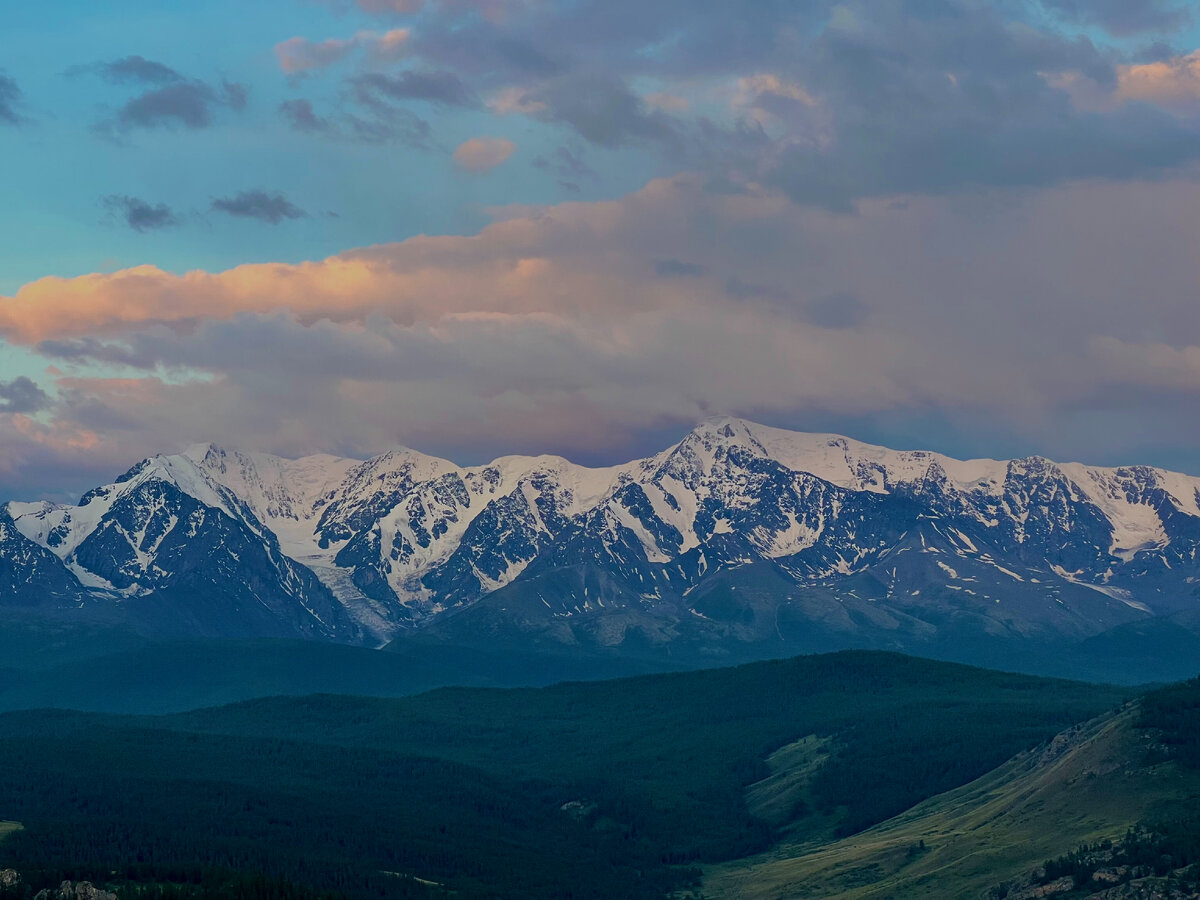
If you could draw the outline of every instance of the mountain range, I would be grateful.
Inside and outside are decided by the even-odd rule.
[[[365,461],[322,455],[295,460],[204,445],[143,460],[113,482],[88,491],[75,505],[11,502],[0,509],[0,612],[6,619],[121,623],[143,633],[170,636],[295,637],[377,646],[399,638],[607,653],[673,654],[699,659],[735,659],[847,647],[878,647],[962,658],[1000,647],[1015,660],[1030,647],[1049,654],[1086,645],[1119,653],[1132,640],[1191,647],[1200,626],[1200,479],[1147,466],[1104,468],[1037,458],[959,461],[933,452],[892,450],[832,435],[784,431],[732,418],[714,418],[657,455],[608,468],[587,468],[555,456],[507,457],[469,468],[404,448]]]

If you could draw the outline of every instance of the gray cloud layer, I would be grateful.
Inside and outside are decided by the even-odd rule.
[[[1098,25],[1117,35],[1127,35],[1148,32],[1165,32],[1182,27],[1194,21],[1195,11],[1193,4],[1171,0],[1140,0],[1133,2],[1126,0],[1041,0],[1042,4],[1069,20],[1085,25]]]
[[[47,408],[50,404],[50,398],[38,385],[26,376],[20,376],[8,382],[0,382],[0,413],[35,413]]]
[[[394,10],[388,3],[365,10],[387,15],[419,13],[408,44],[418,67],[395,74],[358,75],[349,94],[357,104],[423,100],[458,106],[500,91],[512,109],[564,128],[595,147],[654,146],[685,165],[707,169],[725,181],[771,183],[798,201],[845,209],[857,198],[907,192],[943,193],[1002,186],[1042,186],[1080,178],[1131,178],[1175,168],[1200,156],[1196,125],[1160,109],[1133,102],[1088,109],[1077,105],[1065,82],[1081,77],[1101,91],[1116,92],[1122,56],[1073,31],[1095,25],[1117,35],[1168,30],[1188,22],[1190,7],[1167,0],[1134,4],[1116,0],[993,0],[823,0],[802,4],[780,0],[645,3],[622,0],[545,3],[493,0],[487,4],[436,2]],[[739,110],[656,108],[633,88],[639,78],[685,88],[742,78]],[[300,130],[320,131],[312,117],[290,116]]]

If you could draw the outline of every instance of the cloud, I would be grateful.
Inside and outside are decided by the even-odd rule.
[[[320,41],[314,41],[298,36],[290,38],[275,45],[274,52],[280,68],[288,75],[297,76],[308,72],[327,68],[341,61],[358,49],[365,49],[371,58],[377,61],[390,61],[400,58],[406,51],[410,36],[409,29],[394,29],[381,34],[371,31],[360,31],[348,38],[333,38]]]
[[[664,0],[649,7],[626,0],[581,0],[571,3],[499,3],[496,14],[469,15],[465,4],[429,2],[411,41],[412,57],[422,66],[451,71],[497,114],[528,116],[559,127],[584,143],[603,148],[639,148],[663,155],[675,165],[704,171],[727,185],[766,184],[785,190],[794,201],[850,210],[859,199],[903,193],[969,193],[994,187],[1033,188],[1082,179],[1154,178],[1200,157],[1192,125],[1179,121],[1180,103],[1192,94],[1187,84],[1135,91],[1132,82],[1153,72],[1126,73],[1118,51],[1092,34],[1098,26],[1119,35],[1180,26],[1185,4],[1171,2],[1127,3],[1122,0],[987,0],[822,0],[806,4],[713,2],[700,9],[681,0]],[[1144,102],[1079,106],[1063,75],[1092,82],[1111,95],[1122,78]],[[558,176],[575,185],[579,176]]]
[[[353,6],[365,13],[385,17],[414,15],[432,7],[436,10],[455,16],[473,13],[478,13],[488,20],[499,20],[504,18],[511,8],[524,5],[528,0],[326,0],[327,3],[342,8]]]
[[[341,60],[357,46],[356,38],[342,39],[332,39],[316,42],[300,37],[293,37],[277,44],[273,49],[280,67],[286,74],[294,75],[315,69],[327,67]]]
[[[651,108],[618,77],[580,74],[571,74],[549,80],[528,94],[527,102],[539,105],[542,109],[534,115],[543,120],[568,126],[585,140],[603,147],[616,147],[642,142],[654,142],[669,146],[678,144],[681,139],[677,125],[672,118],[660,110]]]
[[[0,302],[0,335],[58,365],[53,405],[37,415],[14,413],[0,423],[0,481],[25,484],[70,470],[117,469],[144,454],[207,439],[264,451],[368,453],[402,442],[467,460],[538,449],[609,462],[660,447],[664,436],[711,412],[730,412],[779,424],[873,436],[900,422],[921,443],[973,453],[1041,452],[1062,457],[1128,461],[1183,458],[1200,439],[1200,323],[1194,313],[1200,275],[1193,237],[1200,225],[1200,182],[1193,170],[1176,179],[1059,185],[1041,190],[944,197],[913,194],[860,201],[853,215],[795,202],[762,186],[717,192],[706,173],[660,179],[619,200],[499,210],[493,224],[468,236],[422,236],[298,264],[275,263],[175,274],[151,267],[32,282]]]
[[[51,402],[49,396],[34,382],[26,376],[20,376],[8,382],[0,382],[0,414],[29,413],[39,412],[49,407]]]
[[[652,92],[643,96],[643,101],[650,107],[672,113],[684,112],[691,108],[691,103],[687,98],[667,92]]]
[[[27,284],[12,297],[0,299],[0,335],[21,343],[115,334],[144,327],[191,327],[199,320],[231,318],[241,313],[266,314],[288,311],[304,323],[323,319],[363,322],[370,315],[382,315],[404,324],[447,315],[478,312],[537,313],[586,308],[599,294],[605,307],[614,307],[614,297],[628,296],[632,304],[642,293],[629,293],[625,272],[600,254],[591,260],[586,237],[612,216],[633,226],[639,206],[654,208],[683,188],[662,181],[626,202],[609,204],[566,204],[554,215],[516,210],[474,238],[422,237],[296,265],[274,263],[247,265],[216,273],[195,271],[176,276],[150,265],[69,279],[50,277]],[[671,210],[661,227],[677,230],[687,222]],[[667,237],[663,234],[651,240],[640,240],[647,253]],[[699,204],[693,181],[687,180],[686,195]],[[660,251],[652,259],[671,257]],[[648,262],[635,267],[645,272]]]
[[[298,98],[285,101],[279,105],[279,113],[295,131],[312,134],[328,134],[335,130],[334,124],[327,118],[318,115],[315,111],[311,101],[304,98]]]
[[[664,345],[662,361],[644,325],[666,333],[675,328],[730,348],[771,337],[780,373],[754,386],[728,372],[747,360],[733,353],[702,379],[716,394],[746,402],[801,373],[817,395],[837,381],[826,401],[855,407],[906,397],[909,403],[993,404],[1006,408],[1040,402],[1066,402],[1089,390],[1094,374],[1079,362],[1092,356],[1089,334],[1152,337],[1155,329],[1174,340],[1200,345],[1192,290],[1200,270],[1186,236],[1200,206],[1200,187],[1191,182],[1061,189],[981,212],[954,202],[911,197],[905,210],[883,202],[866,206],[852,219],[814,208],[798,208],[773,195],[711,194],[703,178],[682,177],[655,182],[623,200],[509,211],[496,223],[471,237],[426,237],[354,251],[317,262],[242,266],[225,272],[174,275],[149,267],[71,279],[45,278],[0,301],[0,332],[14,342],[75,341],[75,358],[108,352],[107,360],[153,366],[166,361],[203,368],[210,363],[191,341],[199,324],[225,342],[239,327],[251,331],[279,318],[307,340],[327,334],[378,340],[386,333],[452,351],[451,334],[467,329],[550,329],[620,356],[629,378],[682,385],[700,377],[678,337]],[[834,330],[848,353],[827,372],[784,347],[823,345]],[[1157,271],[1153,298],[1147,298],[1144,273],[1128,265],[1130,236],[1154,251]],[[877,358],[859,352],[877,343],[892,348]],[[546,370],[548,382],[563,376],[566,370]],[[1031,385],[1042,381],[1056,385],[1051,393]],[[215,371],[237,363],[222,357]]]
[[[367,115],[346,112],[342,117],[344,127],[340,133],[349,139],[369,143],[397,143],[419,150],[430,150],[433,146],[432,128],[428,122],[407,109],[378,104],[370,109]]]
[[[1133,3],[1122,0],[1040,0],[1044,6],[1071,21],[1086,25],[1097,25],[1118,36],[1125,36],[1146,32],[1166,32],[1175,30],[1187,25],[1194,19],[1194,12],[1189,4],[1174,2],[1170,0],[1143,0]]]
[[[351,139],[369,143],[399,143],[414,149],[428,150],[433,147],[433,133],[430,123],[406,108],[398,106],[377,97],[359,96],[365,113],[347,112],[341,116],[344,125],[342,133]]]
[[[567,146],[559,146],[549,153],[537,155],[530,164],[543,171],[557,175],[563,178],[573,178],[596,177],[597,173],[586,163],[580,151]]]
[[[179,225],[178,220],[172,210],[165,204],[151,204],[139,198],[127,195],[110,195],[102,198],[101,203],[112,215],[121,219],[132,229],[139,232],[158,230]]]
[[[280,193],[256,189],[243,191],[230,197],[218,198],[212,201],[211,209],[234,217],[252,219],[278,226],[284,219],[296,219],[306,217],[307,213],[296,206]]]
[[[125,131],[136,128],[152,128],[181,126],[191,129],[205,128],[211,124],[214,108],[223,107],[238,111],[244,108],[246,100],[246,89],[241,84],[226,83],[218,88],[196,81],[168,85],[148,91],[128,101],[118,111],[112,123],[118,130]]]
[[[475,173],[490,171],[508,160],[516,149],[516,145],[508,139],[492,137],[474,137],[465,141],[456,148],[453,155],[454,161],[464,170]]]
[[[1181,3],[1130,4],[1116,0],[936,0],[821,0],[806,4],[718,0],[699,9],[683,0],[665,0],[650,7],[627,0],[563,2],[429,0],[403,46],[411,67],[402,72],[376,72],[349,78],[339,111],[290,110],[292,123],[302,131],[433,149],[432,127],[405,105],[415,101],[462,109],[485,103],[497,115],[524,115],[561,130],[573,145],[652,152],[677,167],[704,172],[730,190],[760,184],[785,191],[793,201],[847,211],[864,198],[910,193],[961,194],[1001,187],[1028,189],[1077,180],[1158,177],[1200,157],[1190,117],[1196,115],[1189,59],[1130,65],[1092,34],[1098,27],[1120,35],[1180,25]],[[313,44],[295,67],[317,65],[347,53],[356,38]],[[544,153],[535,158],[570,191],[584,178],[560,154]],[[415,12],[382,4],[375,13]],[[1082,103],[1083,85],[1100,99]]]
[[[548,109],[547,104],[531,97],[527,88],[519,86],[509,86],[498,91],[488,102],[488,108],[499,115],[507,115],[516,114],[531,115],[543,113]]]
[[[238,112],[245,110],[248,99],[247,85],[226,80],[213,85],[198,79],[190,79],[162,63],[133,54],[110,62],[99,62],[72,68],[67,73],[73,76],[91,74],[116,85],[135,85],[146,89],[121,105],[113,115],[101,121],[96,128],[102,133],[125,132],[136,129],[173,128],[201,129],[210,126],[216,111],[223,108]]]
[[[1121,101],[1132,100],[1157,104],[1174,111],[1191,115],[1200,114],[1200,49],[1189,54],[1143,64],[1123,66],[1119,69],[1116,99]]]
[[[372,73],[354,78],[353,85],[361,100],[365,95],[373,98],[384,97],[390,100],[416,100],[449,107],[472,107],[480,105],[478,98],[457,75],[448,71],[424,71],[406,70],[394,76],[377,73]]]
[[[406,87],[416,89],[414,85],[384,76],[365,76],[351,80],[341,107],[326,115],[319,114],[309,99],[297,98],[283,102],[279,107],[279,113],[292,129],[302,133],[364,143],[400,143],[413,149],[428,150],[434,147],[432,128],[428,122],[399,103]]]
[[[1108,112],[1077,110],[1066,93],[1042,75],[1045,71],[1076,71],[1098,83],[1115,83],[1116,72],[1104,55],[1089,43],[1029,29],[1014,29],[992,12],[952,4],[934,28],[919,18],[862,14],[821,34],[796,81],[817,100],[824,117],[814,123],[808,104],[796,105],[794,118],[775,110],[795,133],[769,143],[767,156],[759,158],[756,176],[782,188],[797,201],[847,208],[856,197],[912,192],[935,194],[976,190],[987,187],[1032,187],[1085,178],[1130,178],[1187,164],[1200,153],[1189,129],[1164,112],[1142,105],[1126,105]]]
[[[1130,383],[1187,394],[1200,391],[1200,345],[1178,346],[1164,342],[1132,341],[1108,335],[1093,338],[1091,345],[1095,362],[1099,363],[1116,384]]]
[[[848,293],[835,293],[805,300],[798,308],[798,314],[810,323],[819,327],[833,329],[848,329],[862,325],[869,311],[865,304],[858,297]]]
[[[788,301],[791,295],[784,289],[776,286],[745,281],[735,275],[727,279],[725,283],[725,293],[730,297],[736,300],[743,301],[751,300],[758,301]]]
[[[356,6],[364,12],[379,15],[410,15],[421,11],[425,4],[425,0],[354,0]]]
[[[68,73],[74,75],[88,73],[93,73],[112,83],[119,84],[163,85],[179,83],[186,80],[180,73],[160,62],[149,60],[139,55],[131,55],[109,62],[100,62],[71,69]]]
[[[226,80],[216,84],[188,78],[164,64],[135,55],[108,62],[100,62],[73,68],[68,74],[92,74],[112,83],[122,85],[134,85],[147,88],[121,105],[112,116],[100,122],[97,129],[102,133],[125,132],[135,129],[184,127],[190,129],[206,128],[211,124],[215,111],[222,108],[240,112],[246,108],[249,89],[243,84]]]
[[[9,125],[18,125],[24,122],[25,118],[19,111],[22,101],[22,92],[17,83],[0,69],[0,124]]]
[[[694,263],[684,262],[673,259],[655,260],[654,267],[656,274],[662,277],[697,277],[705,274],[706,270],[704,266]]]

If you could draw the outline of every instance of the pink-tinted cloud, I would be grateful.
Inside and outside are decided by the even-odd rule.
[[[297,36],[276,44],[274,51],[281,69],[290,76],[312,70],[326,67],[340,61],[357,46],[356,39],[329,39],[317,42]]]
[[[277,60],[283,72],[293,76],[326,68],[341,61],[360,48],[365,49],[372,58],[379,60],[397,59],[405,53],[410,39],[409,29],[392,29],[382,34],[371,31],[361,31],[348,38],[332,38],[317,42],[297,35],[277,44],[274,49]]]
[[[516,145],[508,139],[492,137],[474,137],[465,141],[456,148],[453,157],[457,165],[470,172],[477,173],[489,171],[506,162],[515,151]]]

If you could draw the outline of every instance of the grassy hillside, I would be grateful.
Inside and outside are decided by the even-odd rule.
[[[393,700],[326,696],[269,699],[167,717],[124,717],[62,712],[23,712],[0,716],[0,813],[27,826],[0,846],[0,862],[70,877],[143,867],[146,878],[218,868],[257,873],[351,896],[419,896],[448,889],[460,897],[656,897],[691,884],[695,864],[763,851],[784,831],[827,835],[879,822],[922,800],[975,778],[1021,750],[1121,702],[1123,693],[1114,689],[991,672],[887,654],[845,653],[714,670],[521,690],[449,689]],[[747,788],[768,778],[783,758],[794,794],[770,813],[747,799]],[[812,763],[800,776],[793,763],[801,757]]]
[[[891,898],[942,896],[978,897],[995,888],[997,897],[1006,894],[1005,882],[1028,874],[1046,861],[1084,846],[1121,838],[1136,824],[1151,826],[1194,814],[1200,799],[1200,772],[1192,755],[1200,729],[1200,685],[1194,683],[1153,694],[1144,702],[1067,731],[1048,746],[1022,754],[976,781],[927,801],[867,831],[830,843],[792,841],[756,858],[710,868],[704,882],[705,897],[770,898],[795,897]]]

